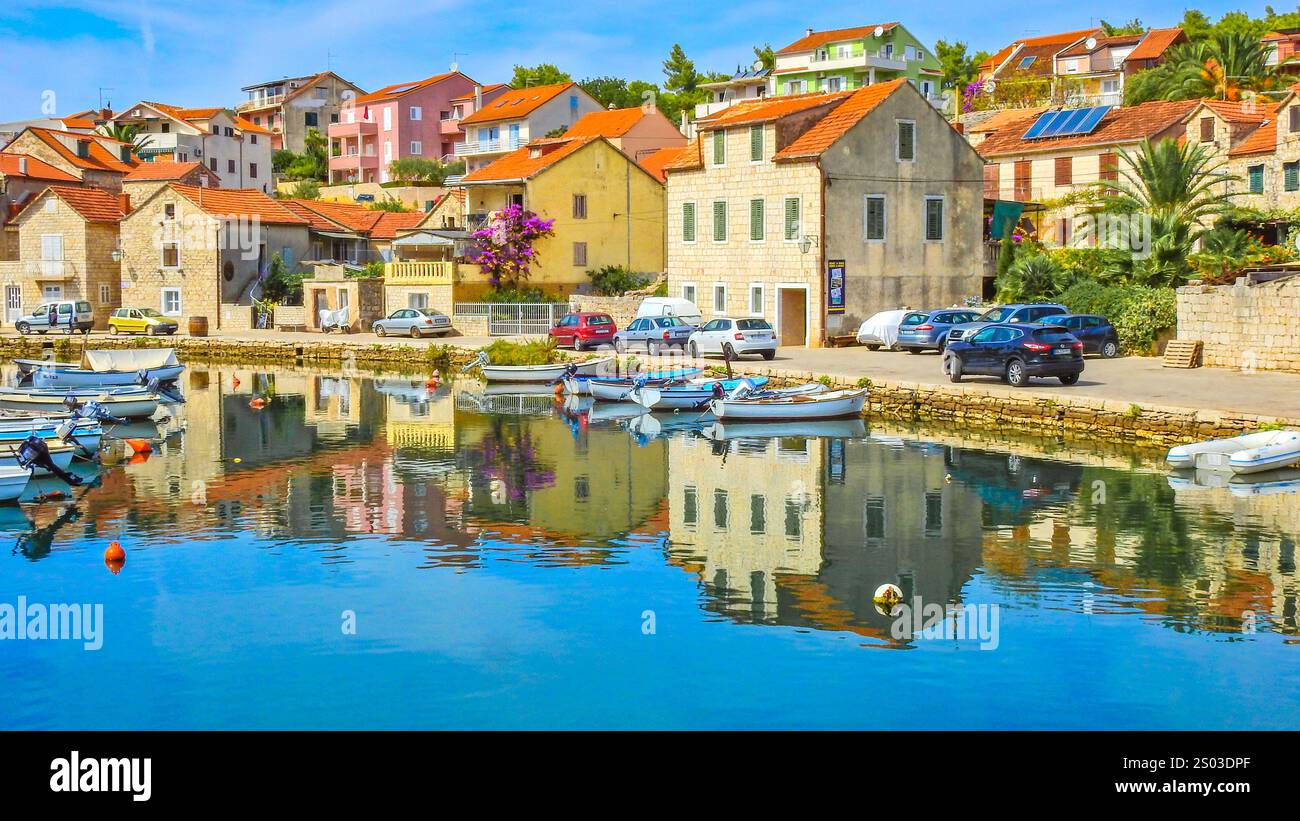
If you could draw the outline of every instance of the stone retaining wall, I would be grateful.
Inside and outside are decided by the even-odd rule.
[[[576,294],[569,297],[570,310],[576,312],[596,312],[610,314],[618,329],[624,329],[636,317],[636,313],[645,296],[630,296],[608,297]]]
[[[1253,286],[1186,286],[1177,289],[1178,339],[1203,341],[1203,365],[1251,370],[1276,370],[1300,373],[1300,276]]]

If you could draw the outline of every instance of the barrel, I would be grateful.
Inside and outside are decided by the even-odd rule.
[[[191,316],[189,319],[189,335],[192,337],[204,337],[208,336],[208,318],[205,316]]]

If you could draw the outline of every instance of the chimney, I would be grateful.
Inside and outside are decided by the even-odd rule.
[[[483,94],[483,86],[476,83],[474,89],[475,112],[482,108],[483,100],[482,96]]]
[[[807,37],[811,37],[813,35],[814,31],[811,27],[806,28],[806,32],[805,36]]]
[[[18,174],[24,176],[28,174],[28,159],[26,155],[20,155],[18,158]]]
[[[123,192],[118,194],[119,207],[124,216],[130,213],[131,207],[130,194]]]

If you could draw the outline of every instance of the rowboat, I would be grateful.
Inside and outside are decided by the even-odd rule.
[[[100,448],[104,432],[102,425],[98,420],[77,418],[65,416],[61,418],[12,418],[0,419],[0,448],[5,444],[17,444],[34,434],[43,439],[74,442],[80,445],[89,453],[97,452]]]
[[[22,495],[31,479],[31,472],[25,469],[14,466],[15,467],[0,467],[0,503],[17,501]]]
[[[173,348],[155,349],[101,350],[84,351],[79,365],[47,362],[29,371],[34,386],[41,388],[91,387],[144,385],[155,379],[161,382],[175,381],[185,368],[177,359]]]
[[[864,406],[869,392],[865,389],[825,391],[763,397],[724,398],[712,400],[709,404],[710,411],[720,420],[762,420],[767,421],[790,420],[827,419],[860,415]]]
[[[1300,462],[1300,431],[1288,430],[1274,430],[1259,432],[1228,438],[1176,446],[1168,451],[1166,461],[1172,468],[1226,471],[1238,475],[1257,473],[1286,467]]]
[[[56,466],[62,470],[68,470],[73,458],[75,450],[74,446],[55,441],[45,442],[49,450],[51,459]],[[10,468],[23,470],[28,473],[28,468],[22,468],[18,463],[17,453],[20,443],[6,443],[0,446],[0,469]],[[30,470],[31,475],[36,476],[50,475],[46,469],[34,465]]]
[[[577,375],[596,375],[615,358],[611,356],[578,363],[565,363],[541,365],[491,365],[486,356],[482,355],[466,368],[478,366],[485,380],[492,382],[530,383],[555,383],[564,377],[570,364],[574,365]]]
[[[703,372],[703,368],[694,367],[665,371],[658,371],[641,373],[631,377],[608,377],[575,375],[566,377],[562,380],[566,393],[574,395],[591,395],[606,401],[622,401],[618,399],[610,399],[609,396],[623,396],[633,387],[640,383],[667,383],[689,379]],[[598,385],[604,389],[598,393]]]
[[[846,418],[806,421],[765,422],[733,421],[726,422],[718,421],[704,427],[701,432],[706,438],[716,441],[728,441],[738,439],[784,438],[791,437],[856,439],[866,437],[866,423],[860,418]]]
[[[156,411],[159,401],[158,395],[143,387],[126,387],[102,389],[47,390],[0,387],[0,408],[17,411],[44,413],[55,413],[68,410],[64,400],[71,395],[78,403],[98,402],[106,411],[119,418],[141,418],[150,416]]]
[[[765,385],[768,377],[758,376],[738,379],[698,381],[680,385],[670,385],[661,387],[649,386],[637,386],[626,397],[653,411],[666,410],[704,409],[707,402],[716,397],[714,385],[720,385],[722,393],[728,393],[746,384],[758,387]]]

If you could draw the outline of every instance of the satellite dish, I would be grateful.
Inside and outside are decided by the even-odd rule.
[[[1088,37],[1085,41],[1084,46],[1090,51],[1096,49],[1097,45],[1097,39],[1094,37]]]
[[[458,62],[454,61],[450,65],[450,72],[458,72]]]
[[[989,79],[982,82],[982,89],[984,93],[991,94],[995,91],[996,85],[995,80]]]
[[[755,60],[752,64],[752,69],[756,72],[760,72],[764,67],[763,60]]]
[[[873,36],[877,37],[877,38],[882,36],[884,32],[883,26],[877,26],[873,32]]]

